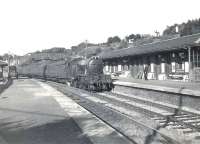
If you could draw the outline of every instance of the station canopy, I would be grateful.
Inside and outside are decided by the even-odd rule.
[[[156,53],[160,52],[176,50],[180,49],[184,49],[190,46],[200,45],[200,33],[196,34],[191,35],[175,38],[152,43],[140,45],[140,46],[126,48],[118,50],[114,50],[109,52],[103,53],[102,52],[99,56],[103,58],[104,59],[109,59],[123,57],[130,56],[134,56],[139,55]]]

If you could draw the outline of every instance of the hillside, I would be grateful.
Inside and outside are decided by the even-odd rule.
[[[101,53],[105,53],[109,52],[113,50],[126,48],[130,47],[132,48],[136,47],[140,45],[156,42],[182,36],[189,35],[197,33],[200,33],[200,19],[195,19],[197,20],[189,20],[188,22],[179,24],[175,24],[171,26],[166,26],[168,27],[164,30],[162,35],[159,34],[159,32],[155,32],[157,36],[153,36],[148,34],[131,34],[122,39],[117,36],[109,37],[106,42],[97,44],[91,43],[87,42],[89,41],[82,42],[76,46],[72,46],[71,49],[67,49],[62,47],[55,47],[48,49],[27,54],[23,56],[15,56],[7,54],[0,56],[0,59],[7,61],[9,60],[14,61],[18,60],[20,65],[21,64],[27,64],[32,62],[33,61],[50,60],[55,61],[71,59],[75,57],[85,57],[89,58],[93,56],[97,55]]]

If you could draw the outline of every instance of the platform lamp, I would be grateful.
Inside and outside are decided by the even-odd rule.
[[[88,40],[85,40],[85,59],[87,59],[87,54],[88,54],[87,52],[88,48],[87,50],[88,46]]]

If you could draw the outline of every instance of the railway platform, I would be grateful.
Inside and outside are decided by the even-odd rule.
[[[127,78],[117,77],[114,83],[117,85],[121,85],[133,87],[148,89],[153,90],[159,91],[163,91],[173,93],[188,95],[195,96],[199,96],[200,98],[200,83],[186,82],[177,81],[167,80],[162,80],[164,81],[158,80],[143,80],[139,79]]]
[[[166,106],[172,107],[178,110],[181,110],[189,112],[195,114],[200,115],[200,108],[199,104],[200,100],[200,83],[183,82],[177,81],[170,81],[146,80],[142,80],[127,78],[119,78],[114,81],[115,86],[115,90],[114,88],[115,93],[126,95],[130,95],[133,97],[141,98],[147,101],[149,101]]]
[[[12,85],[7,89],[0,95],[0,143],[3,144],[107,144],[105,143],[114,144],[129,144],[130,142],[125,138],[103,122],[99,119],[80,106],[68,97],[47,84],[33,79],[20,79],[18,80],[14,80]]]

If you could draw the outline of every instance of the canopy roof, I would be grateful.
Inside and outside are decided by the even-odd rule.
[[[108,59],[121,57],[130,56],[134,56],[138,55],[155,53],[160,52],[176,50],[185,48],[188,46],[192,46],[199,45],[200,43],[200,33],[196,34],[195,34],[187,36],[175,38],[167,40],[159,41],[160,42],[155,42],[148,44],[141,45],[136,47],[124,48],[124,49],[109,51],[111,52],[101,53],[102,54],[98,55],[104,59]]]

